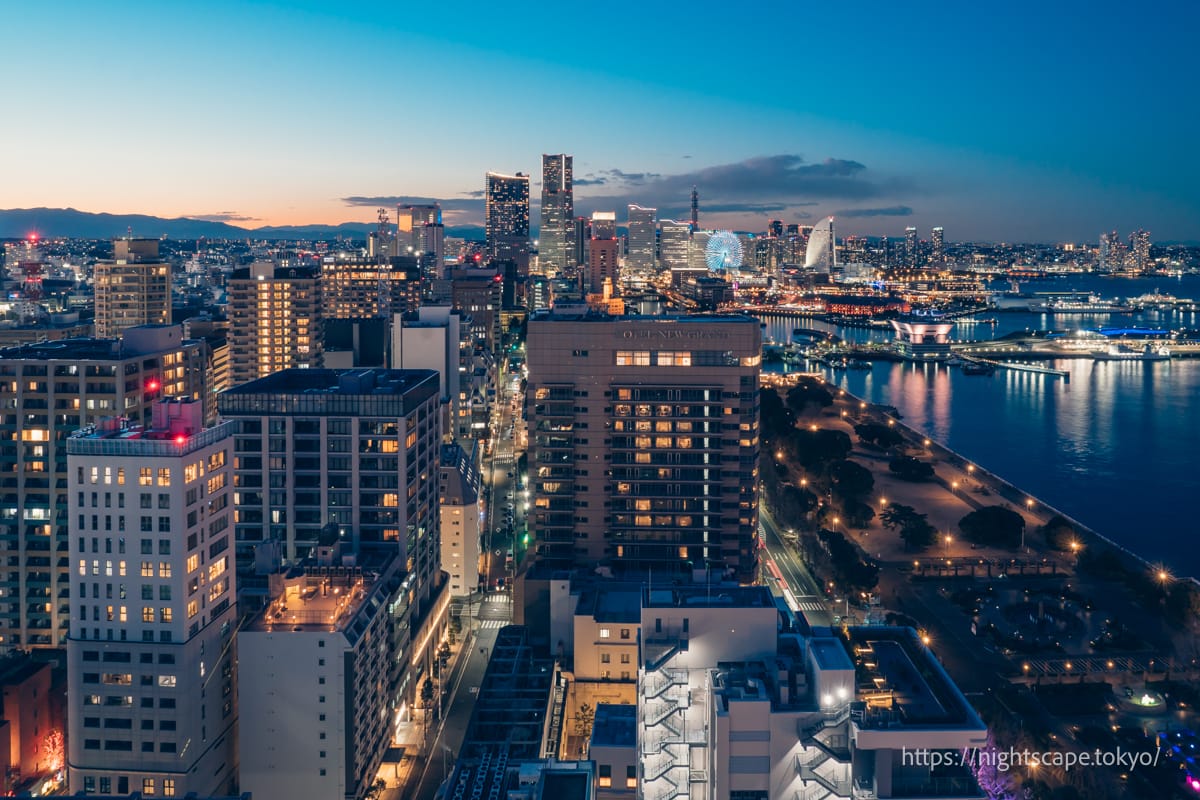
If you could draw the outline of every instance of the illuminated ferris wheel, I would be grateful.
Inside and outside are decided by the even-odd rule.
[[[722,271],[729,272],[737,271],[742,266],[743,252],[741,243],[736,235],[730,231],[720,231],[715,233],[709,238],[705,250],[705,257],[708,268],[714,272]]]

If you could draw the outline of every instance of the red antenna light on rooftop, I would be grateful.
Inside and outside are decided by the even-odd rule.
[[[28,238],[30,242],[36,244],[39,238],[38,232],[31,232]]]
[[[176,435],[174,440],[177,445],[182,446],[186,443],[187,439],[186,435],[181,434]]]
[[[160,382],[154,378],[150,378],[146,384],[146,388],[148,392],[155,392],[159,390],[161,386]]]

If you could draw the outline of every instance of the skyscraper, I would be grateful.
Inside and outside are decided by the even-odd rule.
[[[662,268],[667,270],[687,267],[690,242],[690,227],[687,223],[677,222],[673,220],[665,219],[660,222],[660,264]]]
[[[619,242],[616,237],[616,212],[597,212],[592,215],[592,234],[589,244],[585,294],[602,294],[606,280],[610,282],[614,297],[618,292],[619,274],[618,270]]]
[[[113,240],[113,259],[97,261],[94,269],[96,310],[95,315],[96,336],[103,338],[119,337],[126,328],[148,324],[166,324],[170,322],[172,280],[170,266],[159,258],[159,242],[155,239],[136,239],[124,238]]]
[[[565,154],[548,155],[543,153],[542,164],[541,223],[538,240],[539,265],[543,274],[552,274],[576,265],[568,263],[573,231],[574,206],[573,201],[573,157]]]
[[[401,205],[397,207],[397,234],[398,248],[394,255],[417,257],[425,281],[441,278],[445,258],[444,231],[440,206],[436,203],[432,205]]]
[[[529,203],[529,177],[519,172],[513,176],[488,172],[486,176],[485,195],[485,230],[488,257],[492,260],[512,261],[517,264],[519,274],[528,275],[530,218]]]
[[[656,208],[645,208],[632,203],[628,208],[628,253],[627,264],[635,270],[652,271],[656,264]]]
[[[834,218],[830,216],[820,222],[812,228],[808,238],[805,254],[805,268],[815,269],[820,272],[831,274],[836,270],[837,263],[836,256],[836,241],[834,227]]]
[[[1101,271],[1114,272],[1123,270],[1125,266],[1125,248],[1116,230],[1101,235],[1099,246],[1099,262]]]
[[[905,242],[904,265],[908,270],[915,270],[919,263],[919,242],[917,228],[909,225],[905,230]]]
[[[78,565],[70,603],[72,623],[67,645],[69,698],[69,782],[71,791],[182,797],[192,792],[205,796],[228,793],[234,778],[236,705],[234,636],[238,620],[232,542],[232,424],[204,429],[202,403],[190,399],[156,403],[150,427],[97,426],[65,440],[69,479],[70,563]]]
[[[741,316],[612,316],[555,309],[532,314],[528,324],[527,422],[533,460],[530,471],[533,506],[530,522],[541,557],[556,566],[595,566],[598,561],[657,576],[712,565],[745,582],[753,579],[757,562],[757,469],[759,445],[758,390],[761,356],[761,330],[757,319]]]
[[[931,260],[932,264],[935,268],[939,269],[945,266],[945,254],[944,229],[940,226],[932,228],[931,239]]]
[[[230,379],[234,385],[265,376],[280,370],[294,367],[313,368],[323,366],[323,352],[321,316],[321,282],[318,268],[280,267],[272,262],[257,262],[249,267],[235,270],[228,280],[229,313]]]
[[[206,386],[207,346],[203,341],[184,340],[181,326],[146,326],[127,329],[120,339],[75,339],[0,348],[0,392],[19,413],[11,413],[0,444],[0,460],[7,463],[9,501],[0,516],[0,534],[5,538],[8,585],[0,588],[0,650],[61,646],[66,643],[72,572],[67,558],[72,518],[66,512],[68,500],[65,438],[78,429],[123,417],[137,424],[148,420],[150,406],[160,398],[184,396],[202,401],[209,419],[214,416]]]
[[[699,199],[697,187],[693,186],[691,194],[691,216],[690,220],[692,232],[699,230],[699,223],[698,219],[699,209]]]
[[[239,423],[235,433],[236,506],[240,509],[235,528],[239,570],[253,569],[256,549],[270,541],[286,564],[297,564],[311,554],[327,530],[335,531],[351,550],[363,543],[395,542],[413,582],[413,602],[423,604],[430,594],[438,572],[437,491],[441,436],[438,373],[426,370],[306,370],[290,369],[232,388],[218,398],[222,418]]]
[[[1129,251],[1131,256],[1133,269],[1139,274],[1146,272],[1150,265],[1150,250],[1151,246],[1150,233],[1139,228],[1130,235]]]

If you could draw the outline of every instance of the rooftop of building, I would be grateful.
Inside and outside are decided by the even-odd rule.
[[[342,632],[353,644],[369,624],[370,618],[393,592],[409,577],[403,573],[395,546],[361,546],[356,552],[343,554],[335,544],[329,558],[315,557],[269,579],[271,599],[266,608],[247,622],[243,628],[245,632],[285,633]]]
[[[840,641],[833,638],[815,637],[808,640],[808,648],[818,666],[823,670],[850,670],[854,668],[854,664]]]
[[[171,324],[148,324],[127,328],[121,338],[78,337],[28,343],[0,348],[0,360],[58,360],[81,361],[112,361],[176,349],[181,346],[196,344],[198,340],[182,339],[182,326]]]
[[[27,680],[44,669],[49,669],[49,664],[43,661],[34,660],[27,655],[21,654],[11,656],[0,661],[0,687],[7,687],[19,684]]]
[[[615,622],[635,624],[640,623],[642,596],[641,588],[635,584],[616,583],[618,584],[598,584],[583,587],[576,606],[576,615],[590,616],[598,622]]]
[[[218,401],[222,412],[231,415],[320,414],[370,415],[404,415],[416,405],[438,394],[440,380],[437,372],[432,370],[398,370],[375,368],[341,370],[292,368],[238,385],[222,393]]]
[[[677,586],[669,588],[643,588],[643,607],[648,608],[660,607],[673,608],[708,607],[767,608],[775,610],[776,606],[768,588],[764,586],[741,586],[728,584],[708,585]]]
[[[636,705],[630,704],[620,704],[600,703],[596,705],[591,736],[591,747],[635,747],[638,726]]]
[[[848,628],[846,643],[856,671],[857,697],[866,704],[866,713],[860,727],[896,727],[900,726],[953,727],[981,729],[985,726],[928,647],[922,643],[913,629],[890,626],[861,626]]]
[[[529,314],[530,322],[561,321],[584,322],[635,322],[659,324],[677,323],[682,324],[740,324],[753,323],[756,327],[759,321],[747,315],[739,314],[673,314],[651,315],[629,314],[613,315],[604,310],[582,304],[559,304],[549,309],[540,309]]]

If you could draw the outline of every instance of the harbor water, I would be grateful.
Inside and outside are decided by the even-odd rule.
[[[1195,465],[1200,456],[1200,358],[1152,362],[1093,361],[1087,358],[1045,362],[1071,372],[1069,381],[1046,375],[1000,369],[991,377],[967,375],[947,365],[877,362],[869,369],[835,371],[816,364],[833,384],[872,402],[896,407],[906,423],[1151,561],[1161,562],[1176,575],[1200,576],[1200,522],[1190,504],[1200,483]],[[997,319],[995,325],[958,322],[952,335],[959,340],[997,338],[1013,331],[1124,326],[1180,328],[1200,328],[1200,313],[1147,311],[1135,314],[1053,315],[1024,312],[987,312],[978,316]],[[1021,291],[1092,291],[1104,297],[1133,297],[1157,290],[1183,298],[1200,299],[1200,277],[1176,279],[1121,279],[1083,278],[1030,282]],[[764,334],[786,343],[795,327],[826,329],[852,342],[889,340],[889,331],[842,329],[801,317],[769,320]],[[772,363],[766,369],[791,369]]]

